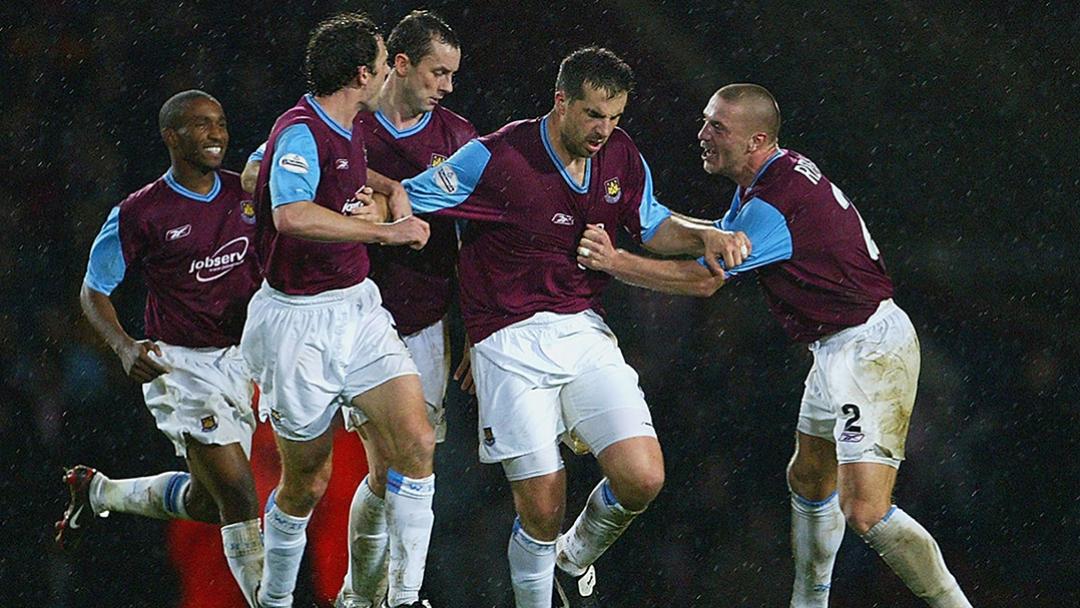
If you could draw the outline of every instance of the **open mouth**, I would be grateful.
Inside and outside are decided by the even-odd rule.
[[[217,156],[219,157],[223,154],[224,148],[222,145],[215,144],[213,145],[208,145],[203,148],[206,153],[212,156]]]
[[[701,158],[705,161],[715,155],[715,150],[711,147],[702,142],[701,146],[702,148]]]

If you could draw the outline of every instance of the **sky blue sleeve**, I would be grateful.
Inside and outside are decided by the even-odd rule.
[[[402,183],[408,195],[415,213],[430,213],[459,206],[474,192],[481,177],[491,158],[491,152],[478,140],[471,140],[437,167],[431,167],[413,178],[406,179]]]
[[[653,181],[650,168],[642,156],[641,160],[645,176],[645,182],[639,209],[639,213],[641,228],[641,238],[643,243],[649,241],[655,234],[660,225],[671,216],[672,212],[655,198],[653,187]]]
[[[247,163],[257,162],[261,162],[265,154],[266,142],[263,142],[256,150],[251,153],[247,160]]]
[[[309,128],[302,124],[294,124],[283,130],[277,137],[270,174],[271,207],[275,208],[287,204],[303,201],[314,201],[320,177],[320,169],[317,145]]]
[[[126,271],[126,265],[122,251],[119,234],[119,218],[120,206],[112,209],[101,229],[94,241],[91,250],[86,274],[84,278],[85,284],[96,291],[109,296],[122,281]]]
[[[717,227],[724,230],[744,232],[751,241],[751,254],[742,264],[728,271],[728,275],[737,275],[772,263],[790,259],[793,251],[791,234],[784,216],[776,207],[760,198],[755,197],[748,202],[736,213],[734,208],[727,213],[724,218],[717,223]],[[704,265],[704,257],[698,260]]]

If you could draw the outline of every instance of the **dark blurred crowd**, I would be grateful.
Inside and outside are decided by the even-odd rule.
[[[1080,283],[1069,244],[1080,233],[1078,147],[1080,17],[1066,2],[931,8],[926,3],[731,3],[617,0],[579,3],[426,3],[458,30],[463,46],[462,71],[446,104],[486,131],[549,110],[558,59],[580,45],[601,44],[625,56],[638,80],[623,123],[651,165],[661,200],[676,210],[716,218],[727,208],[733,185],[702,173],[695,139],[702,107],[714,89],[731,81],[757,81],[777,95],[784,117],[780,144],[806,154],[855,201],[874,236],[922,341],[924,371],[896,496],[936,537],[954,574],[976,606],[1063,606],[1080,604],[1073,547],[1080,535],[1079,409]],[[52,525],[66,502],[60,467],[86,461],[123,477],[180,466],[117,361],[81,319],[77,298],[90,244],[111,206],[168,168],[156,124],[159,105],[177,90],[202,87],[223,102],[232,135],[226,165],[238,171],[279,114],[304,92],[300,72],[303,42],[315,21],[342,9],[364,9],[388,28],[416,4],[402,2],[162,3],[51,0],[0,5],[0,312],[0,606],[174,606],[176,579],[159,523],[118,516],[100,528],[93,550],[68,557],[50,552]],[[598,566],[601,583],[621,606],[786,606],[792,570],[788,553],[788,497],[783,476],[810,354],[785,340],[752,282],[743,280],[706,301],[664,296],[619,285],[608,294],[609,319],[631,364],[638,370],[667,458],[668,486]],[[436,524],[426,583],[436,606],[509,606],[511,594],[503,555],[513,515],[502,471],[476,463],[475,405],[452,390],[449,439],[437,456]],[[834,606],[918,606],[917,601],[857,537],[849,534],[836,566]],[[576,513],[598,475],[594,462],[571,459],[570,513]],[[140,328],[143,296],[135,276],[115,296],[124,324]]]

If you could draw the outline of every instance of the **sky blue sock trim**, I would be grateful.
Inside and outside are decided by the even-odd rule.
[[[396,494],[400,494],[401,487],[405,477],[400,473],[391,468],[392,469],[388,469],[387,480],[387,489]]]
[[[613,492],[610,485],[610,480],[606,479],[602,482],[601,488],[602,497],[606,505],[610,507],[621,506],[618,501]]]
[[[838,496],[838,492],[835,491],[827,497],[819,501],[814,501],[804,498],[794,491],[790,491],[792,496],[801,506],[812,508],[816,508],[824,506]]]
[[[881,521],[886,523],[889,519],[897,509],[897,505],[892,505],[891,507],[882,519]]]
[[[163,507],[165,511],[174,514],[180,514],[183,510],[182,505],[178,505],[177,501],[183,501],[183,489],[190,480],[190,473],[178,472],[171,477],[167,485],[163,498]]]

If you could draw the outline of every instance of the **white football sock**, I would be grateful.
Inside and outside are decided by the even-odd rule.
[[[557,564],[560,568],[574,576],[579,576],[610,547],[642,511],[630,511],[619,504],[611,489],[609,480],[604,477],[592,491],[584,508],[569,531],[560,537],[558,544]]]
[[[550,608],[552,601],[552,593],[554,581],[555,551],[555,541],[540,541],[527,534],[521,525],[519,518],[515,520],[507,551],[511,578],[517,608]]]
[[[882,520],[875,525],[862,537],[883,559],[914,593],[934,608],[972,608],[970,603],[945,565],[939,546],[927,530],[902,510],[894,505]]]
[[[367,601],[378,601],[384,596],[387,590],[389,538],[387,529],[386,510],[386,501],[372,493],[366,476],[358,486],[352,500],[349,518],[349,564],[342,590],[343,595]]]
[[[795,566],[795,577],[790,605],[793,608],[827,608],[833,568],[836,556],[844,535],[846,524],[836,492],[822,501],[811,501],[791,492],[791,536],[792,550]]]
[[[259,518],[222,526],[221,531],[224,551],[229,567],[249,606],[255,607],[254,594],[262,576],[264,552]]]
[[[191,519],[183,502],[190,483],[190,474],[185,472],[168,472],[149,477],[113,480],[98,472],[91,481],[89,489],[90,505],[95,513],[104,516],[113,511],[124,513],[135,514],[158,519]]]
[[[281,511],[274,502],[272,493],[267,505],[265,516],[264,563],[258,597],[259,604],[266,608],[292,606],[292,598],[306,543],[306,528],[310,518],[310,513],[304,517],[295,517]]]
[[[427,554],[434,517],[432,503],[435,490],[435,474],[422,479],[414,479],[406,477],[391,468],[388,473],[386,500],[386,517],[389,540],[388,597],[390,607],[413,603],[419,599],[419,592],[423,582]]]

